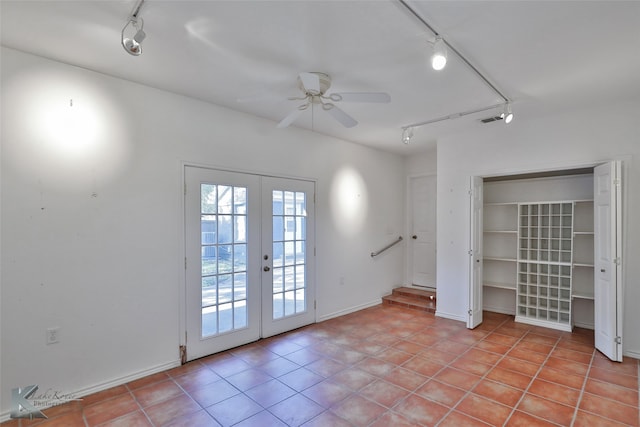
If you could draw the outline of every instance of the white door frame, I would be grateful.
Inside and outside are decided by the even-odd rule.
[[[628,166],[632,160],[632,156],[623,156],[613,159],[598,160],[590,162],[574,163],[566,162],[554,164],[552,167],[547,166],[543,167],[524,170],[512,169],[495,171],[494,173],[485,171],[473,173],[472,176],[477,176],[482,178],[491,177],[515,175],[522,174],[565,170],[585,168],[594,168],[601,164],[610,162],[613,160],[618,160],[622,162],[622,172],[621,174],[623,183],[628,182]],[[627,253],[627,239],[624,238],[624,230],[628,230],[628,211],[627,204],[628,196],[628,185],[623,184],[622,189],[622,207],[620,215],[622,215],[622,229],[623,231],[621,249],[623,254]],[[625,259],[623,261],[620,270],[621,289],[624,295],[627,272]],[[624,318],[624,296],[622,301],[618,305],[618,310]],[[468,291],[470,295],[472,282],[469,273]],[[479,291],[482,291],[481,283],[475,286],[480,286]],[[472,218],[469,217],[468,222],[470,225]],[[635,354],[630,357],[639,357]],[[623,347],[623,355],[625,353]],[[469,262],[469,269],[471,267]],[[469,209],[469,215],[471,214]]]
[[[190,161],[177,161],[177,167],[178,187],[176,191],[179,206],[178,221],[177,227],[178,227],[180,239],[176,256],[176,262],[178,270],[182,272],[178,277],[177,304],[178,302],[178,317],[177,321],[178,327],[178,345],[179,361],[183,364],[187,362],[186,350],[187,334],[186,289],[187,283],[186,279],[185,256],[186,252],[185,207],[186,167],[193,167],[209,169],[224,172],[228,172],[264,176],[278,178],[300,180],[313,182],[317,193],[317,179],[310,177],[304,177],[282,174],[277,174],[260,171],[239,169]],[[314,255],[312,260],[313,266],[311,279],[316,283],[316,270],[315,266],[316,258],[314,249]],[[314,309],[314,323],[318,322],[317,309]],[[314,294],[309,297],[316,301],[317,299],[316,289],[314,286]],[[314,236],[316,233],[316,221],[314,221],[313,226]],[[315,217],[315,202],[312,207]]]
[[[437,184],[437,173],[429,173],[425,174],[413,174],[407,176],[405,186],[406,213],[405,218],[405,234],[410,240],[413,232],[411,224],[413,219],[411,193],[411,184],[413,179],[428,177],[435,177]],[[404,282],[408,286],[412,286],[413,268],[413,258],[411,242],[408,242],[405,260],[405,274]],[[437,185],[436,187],[436,204],[437,202]],[[436,259],[437,257],[437,242],[436,244]],[[437,288],[437,275],[436,277],[436,290]],[[436,214],[436,224],[437,222],[437,212]],[[437,264],[437,258],[436,260],[436,266]]]

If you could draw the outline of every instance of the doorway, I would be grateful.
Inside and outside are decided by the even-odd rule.
[[[408,270],[408,281],[412,286],[436,290],[436,175],[409,177],[409,234],[412,238],[409,243]]]
[[[186,304],[185,316],[187,360],[192,360],[315,322],[314,254],[315,247],[314,198],[315,183],[311,181],[273,177],[185,166],[185,296]]]
[[[485,215],[484,228],[479,220],[483,215],[481,204],[473,195],[485,192],[480,177],[470,185],[471,214],[470,241],[476,243],[468,253],[477,255],[480,251],[483,263],[488,263],[494,275],[473,275],[474,263],[470,265],[470,297],[490,291],[494,295],[511,295],[511,302],[505,305],[505,313],[511,310],[508,306],[517,304],[516,321],[519,316],[527,316],[526,322],[543,325],[553,319],[558,308],[566,328],[573,327],[575,311],[573,305],[590,299],[593,307],[596,348],[612,360],[622,361],[622,272],[621,268],[622,236],[621,203],[622,169],[620,161],[612,161],[582,170],[573,170],[505,177],[490,180],[516,183],[509,192],[507,187],[501,189],[500,196],[509,200],[493,200],[484,206],[491,209]],[[577,173],[592,176],[589,187],[583,186],[579,195],[562,196],[564,184],[543,187],[534,180],[563,176],[574,179]],[[474,327],[482,321],[475,318],[483,309],[482,298],[470,298],[468,327]],[[546,214],[544,209],[557,208],[552,200],[564,200],[562,207],[567,213],[558,227],[555,210]],[[546,256],[565,251],[567,257],[558,260]],[[533,217],[528,206],[543,209]],[[590,289],[579,283],[591,281]],[[590,270],[591,279],[584,281],[585,275]],[[501,300],[493,297],[493,308]],[[593,247],[590,255],[583,248]],[[500,274],[496,274],[496,265],[500,266]],[[561,290],[554,288],[559,280]],[[557,279],[553,271],[559,271]],[[503,304],[509,299],[502,298]]]

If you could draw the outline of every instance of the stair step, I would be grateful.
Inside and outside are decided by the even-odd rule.
[[[412,309],[419,310],[431,313],[435,313],[436,309],[436,304],[435,297],[433,300],[427,299],[418,298],[410,296],[406,296],[397,294],[392,294],[382,298],[383,304],[390,305],[396,305]]]
[[[424,300],[430,300],[435,301],[436,297],[436,293],[431,291],[423,290],[414,288],[404,287],[399,287],[392,290],[392,295],[399,295]]]

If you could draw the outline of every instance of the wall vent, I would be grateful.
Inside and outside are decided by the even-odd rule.
[[[480,120],[483,124],[490,123],[496,121],[502,120],[504,119],[500,116],[494,116],[492,117],[485,118]]]

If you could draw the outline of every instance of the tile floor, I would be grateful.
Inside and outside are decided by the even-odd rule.
[[[390,427],[415,426],[598,426],[639,425],[638,394],[638,360],[628,358],[622,363],[610,362],[594,349],[592,332],[578,329],[572,334],[514,323],[512,316],[485,313],[485,322],[475,330],[467,330],[461,323],[394,306],[377,306],[192,362],[183,366],[85,397],[83,401],[46,410],[48,421],[12,420],[3,426],[189,426],[379,426]]]

